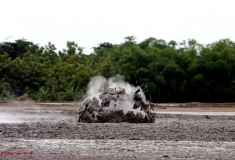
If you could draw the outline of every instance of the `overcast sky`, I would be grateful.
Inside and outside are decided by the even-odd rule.
[[[12,36],[7,41],[24,38],[42,46],[46,45],[49,41],[56,45],[59,50],[66,47],[66,41],[75,41],[80,47],[85,47],[84,52],[88,55],[92,50],[89,48],[94,47],[103,42],[118,43],[124,42],[123,38],[127,36],[135,36],[138,43],[149,37],[154,37],[158,39],[163,39],[167,41],[174,40],[178,42],[189,39],[195,39],[199,42],[205,44],[213,42],[223,38],[229,38],[235,42],[235,22],[234,18],[235,14],[235,0],[1,0],[0,19],[1,17],[0,30],[0,42],[6,41],[7,37]]]

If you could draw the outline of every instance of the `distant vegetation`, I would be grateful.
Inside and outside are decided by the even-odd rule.
[[[124,37],[124,42],[120,44],[114,44],[107,42],[102,43],[94,48],[94,52],[88,55],[83,53],[83,48],[79,46],[74,42],[68,41],[66,48],[61,51],[57,51],[55,45],[49,42],[46,47],[40,47],[32,42],[22,39],[11,42],[4,42],[0,43],[0,100],[5,100],[10,99],[11,95],[20,95],[26,92],[32,98],[38,101],[75,101],[80,99],[84,94],[90,78],[97,75],[101,75],[107,78],[118,74],[123,75],[126,81],[136,86],[148,86],[148,90],[147,97],[154,102],[186,102],[190,101],[211,102],[228,102],[235,101],[235,43],[228,39],[223,39],[208,45],[199,44],[196,40],[192,39],[178,43],[173,40],[169,42],[151,37],[139,43],[135,42],[135,36]]]

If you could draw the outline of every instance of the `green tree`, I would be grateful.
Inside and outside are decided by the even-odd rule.
[[[15,40],[15,42],[6,42],[0,43],[0,54],[4,54],[4,52],[7,52],[11,58],[13,60],[18,57],[23,57],[24,54],[29,46],[33,45],[37,47],[38,47],[37,45],[24,39],[18,39],[20,40]]]

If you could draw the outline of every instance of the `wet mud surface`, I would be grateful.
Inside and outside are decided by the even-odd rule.
[[[129,92],[128,94],[124,88],[118,88],[120,89],[112,88],[107,89],[102,89],[92,94],[85,99],[82,103],[78,115],[79,122],[98,123],[105,123],[103,122],[116,123],[126,122],[135,123],[153,123],[155,120],[155,114],[152,112],[154,104],[146,101],[143,91],[139,88],[133,93]]]
[[[146,160],[157,159],[212,159],[217,159],[221,160],[225,159],[230,160],[234,159],[234,142],[214,142],[192,141],[165,141],[143,140],[100,140],[102,139],[94,140],[73,140],[63,139],[49,140],[45,139],[41,140],[25,140],[19,139],[17,140],[6,140],[1,144],[1,148],[5,148],[9,150],[19,151],[24,150],[32,150],[32,159],[79,159],[83,160],[88,159],[97,159],[101,160],[105,159],[109,160],[116,159],[114,160],[127,159],[142,159]],[[25,155],[15,156],[1,156],[2,159],[28,159],[31,155]]]
[[[235,159],[235,116],[231,115],[218,116],[212,115],[185,115],[163,114],[157,114],[155,123],[77,123],[77,111],[73,110],[47,109],[43,109],[37,108],[37,110],[33,109],[25,109],[16,111],[2,110],[0,116],[0,159],[92,159],[182,159]],[[30,154],[23,154],[17,155],[17,152],[28,152],[32,151],[32,158]],[[7,155],[6,151],[16,153],[11,155]],[[7,115],[3,121],[3,115]],[[8,120],[6,117],[11,117]]]

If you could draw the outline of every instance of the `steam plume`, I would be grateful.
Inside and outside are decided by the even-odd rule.
[[[140,93],[144,101],[145,102],[146,102],[146,98],[144,93],[140,86],[135,87],[127,82],[126,83],[121,75],[117,75],[107,79],[102,76],[98,76],[91,78],[90,82],[89,83],[87,88],[86,97],[99,91],[102,89],[112,88],[116,88],[118,90],[122,90],[124,88],[127,94],[132,95],[136,92],[136,90],[140,89]]]

